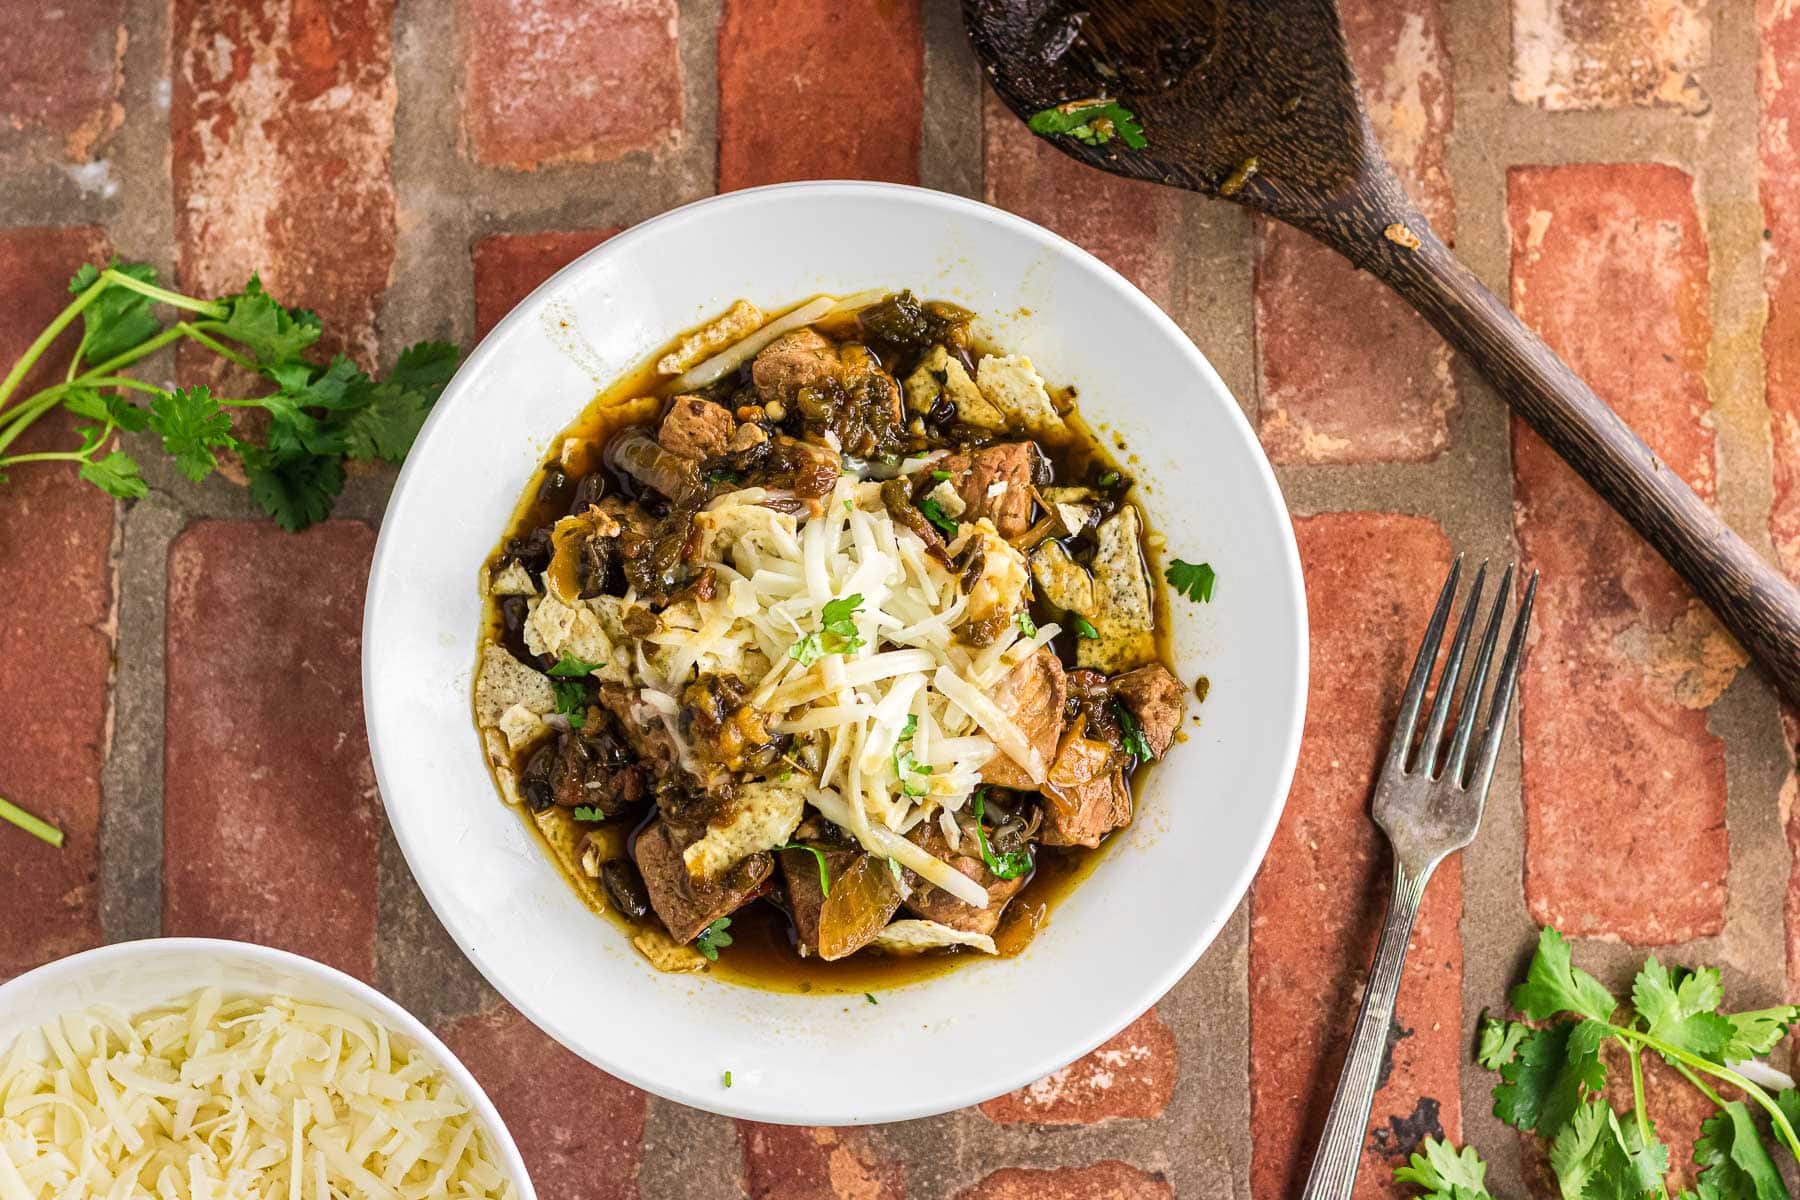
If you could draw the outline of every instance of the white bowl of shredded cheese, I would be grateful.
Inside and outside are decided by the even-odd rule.
[[[1115,1035],[1176,983],[1222,929],[1247,889],[1275,830],[1298,752],[1306,693],[1306,609],[1295,537],[1273,473],[1241,409],[1195,343],[1146,296],[1093,256],[1023,219],[956,196],[888,185],[829,181],[735,192],[672,211],[614,237],[546,282],[485,337],[452,381],[410,453],[383,520],[364,613],[364,695],[372,755],[390,822],[415,877],[455,942],[508,1000],[562,1044],[625,1081],[681,1103],[756,1121],[834,1125],[918,1118],[975,1103],[1046,1076]],[[490,776],[472,708],[484,569],[525,485],[590,399],[676,338],[745,300],[773,313],[812,298],[904,289],[972,310],[981,342],[1027,358],[1051,386],[1078,388],[1080,410],[1136,480],[1133,495],[1168,556],[1212,564],[1218,578],[1210,603],[1171,600],[1168,663],[1187,687],[1209,680],[1205,703],[1189,698],[1183,737],[1144,775],[1132,820],[1021,953],[964,962],[941,975],[864,994],[757,990],[709,974],[664,974],[575,893]],[[985,712],[980,686],[968,686],[958,704]]]
[[[139,1200],[324,1200],[347,1195],[393,1200],[531,1200],[535,1195],[516,1146],[474,1077],[425,1026],[390,999],[344,973],[291,953],[233,941],[178,938],[121,943],[65,958],[0,985],[0,1200]]]

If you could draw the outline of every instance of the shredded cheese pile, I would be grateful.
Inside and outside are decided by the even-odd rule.
[[[803,521],[770,505],[770,493],[755,487],[717,497],[699,517],[702,565],[713,568],[719,584],[716,599],[692,603],[692,618],[668,620],[634,662],[645,708],[662,716],[685,759],[690,753],[674,720],[682,689],[697,670],[732,670],[754,686],[753,704],[775,717],[775,730],[796,735],[796,762],[811,778],[808,799],[824,816],[852,832],[870,852],[892,857],[977,907],[988,903],[981,887],[900,837],[924,820],[937,818],[953,850],[961,835],[953,817],[979,784],[982,767],[999,752],[1041,780],[1046,766],[1025,733],[986,693],[1059,630],[1049,623],[1025,636],[1015,621],[985,648],[966,647],[954,637],[971,599],[955,576],[927,553],[922,539],[894,521],[881,502],[878,483],[845,476],[816,514]],[[964,524],[950,550],[980,531]]]
[[[227,998],[209,988],[183,1002],[130,1017],[106,1006],[67,1014],[18,1039],[0,1064],[0,1200],[274,1200],[508,1198],[515,1196],[472,1111],[439,1069],[383,1029],[339,1009],[279,998]]]

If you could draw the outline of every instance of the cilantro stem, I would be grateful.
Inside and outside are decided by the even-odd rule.
[[[1756,1102],[1770,1115],[1773,1125],[1796,1159],[1800,1161],[1800,1140],[1781,1109],[1760,1086],[1736,1072],[1662,1041],[1638,1030],[1608,1025],[1608,1029],[1615,1035],[1636,1041],[1674,1061],[1719,1079],[1737,1088]]]
[[[184,330],[193,328],[185,322],[179,322],[143,342],[92,368],[88,372],[76,377],[74,383],[90,382],[97,376],[106,375],[152,354],[184,335]]]
[[[33,462],[72,461],[87,462],[89,456],[78,451],[68,451],[66,452],[40,452],[0,457],[0,467]]]
[[[82,357],[89,341],[90,331],[84,328],[82,335],[70,359],[65,376],[65,382],[73,381],[82,363]]]
[[[33,397],[18,409],[16,418],[9,418],[8,422],[0,431],[0,451],[4,451],[27,428],[58,403],[61,393],[59,388],[51,388]]]
[[[173,327],[219,355],[248,370],[257,371],[257,365],[254,361],[229,348],[219,341],[211,337],[199,326],[182,321]]]
[[[0,383],[0,405],[16,390],[25,376],[65,329],[97,298],[104,286],[103,276],[79,295],[59,313],[31,344]]]
[[[230,314],[228,307],[214,302],[203,301],[144,282],[109,267],[99,275],[100,281],[122,286],[168,305],[214,318],[223,318]]]
[[[1673,1066],[1688,1082],[1704,1094],[1718,1107],[1723,1109],[1727,1102],[1709,1085],[1683,1064],[1677,1063]]]
[[[12,824],[52,846],[60,849],[64,841],[64,834],[60,829],[14,805],[0,796],[0,818]]]
[[[1641,1055],[1636,1046],[1625,1046],[1630,1063],[1634,1103],[1634,1115],[1639,1132],[1641,1145],[1647,1148],[1654,1143],[1648,1120]],[[1659,1185],[1657,1195],[1666,1199],[1667,1195],[1666,1186]]]

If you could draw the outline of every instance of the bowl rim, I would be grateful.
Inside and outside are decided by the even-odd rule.
[[[411,866],[418,852],[402,822],[388,821],[409,867],[436,918],[488,983],[537,1027],[590,1064],[648,1093],[716,1115],[780,1124],[805,1125],[876,1124],[927,1117],[975,1105],[1036,1081],[1098,1048],[1155,1005],[1191,970],[1240,906],[1262,864],[1285,807],[1297,765],[1307,708],[1310,657],[1309,620],[1302,567],[1291,522],[1282,522],[1278,551],[1294,617],[1283,632],[1295,648],[1288,685],[1296,701],[1277,745],[1279,793],[1254,829],[1252,848],[1228,883],[1231,903],[1216,921],[1195,922],[1184,946],[1148,984],[1120,1002],[1113,1018],[1078,1040],[1059,1044],[981,1083],[946,1087],[941,1095],[924,1103],[889,1105],[877,1098],[854,1118],[796,1108],[759,1106],[751,1094],[704,1095],[618,1064],[553,1021],[490,965],[475,944],[446,920],[439,898],[444,882]],[[1233,393],[1189,335],[1133,282],[1083,247],[1024,217],[967,197],[916,186],[860,180],[813,180],[768,185],[702,197],[639,222],[578,256],[538,285],[497,321],[461,365],[419,433],[389,495],[371,564],[364,609],[362,654],[365,722],[370,756],[386,810],[389,780],[400,776],[386,766],[382,737],[367,699],[378,687],[370,630],[394,573],[387,562],[398,551],[387,516],[423,470],[427,455],[416,452],[429,443],[461,379],[476,377],[485,361],[500,354],[506,331],[525,321],[538,298],[551,293],[597,258],[620,252],[649,237],[664,235],[725,209],[768,202],[771,197],[857,199],[921,206],[1011,230],[1054,255],[1074,260],[1111,281],[1140,317],[1178,347],[1189,371],[1227,398],[1227,419],[1243,444],[1261,493],[1257,498],[1285,514],[1289,510],[1268,456]]]
[[[453,1081],[495,1141],[496,1150],[515,1187],[516,1200],[537,1200],[534,1186],[514,1137],[488,1094],[469,1069],[428,1026],[399,1003],[371,985],[339,969],[305,955],[257,943],[229,939],[183,936],[125,940],[81,951],[33,968],[0,984],[0,1000],[30,984],[62,981],[63,977],[78,978],[99,969],[166,954],[188,952],[256,962],[313,977],[349,991],[376,1012],[387,1026],[423,1049]]]

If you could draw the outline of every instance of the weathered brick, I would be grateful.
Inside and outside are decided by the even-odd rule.
[[[0,823],[0,896],[5,896],[6,919],[0,921],[0,979],[99,943],[98,836],[103,768],[109,733],[113,501],[78,478],[71,463],[17,464],[0,485],[0,694],[8,732],[0,741],[0,794],[63,829],[66,843],[60,851]],[[81,261],[103,260],[108,248],[102,231],[90,228],[39,228],[0,232],[0,362],[12,364],[70,298],[61,284]],[[69,420],[59,416],[45,418],[6,449],[8,454],[67,449],[78,443]],[[20,395],[47,384],[73,347],[71,336],[25,380]]]
[[[519,1147],[539,1196],[561,1200],[639,1200],[637,1177],[642,1158],[647,1099],[644,1093],[594,1068],[548,1036],[503,1001],[494,1010],[458,1021],[440,1035],[486,1090]]]
[[[1260,1200],[1297,1195],[1306,1176],[1378,941],[1392,866],[1385,840],[1368,816],[1369,798],[1408,670],[1450,560],[1443,532],[1429,519],[1389,514],[1346,513],[1299,518],[1294,522],[1307,584],[1311,645],[1311,691],[1299,765],[1282,819],[1252,891],[1249,957],[1251,1117],[1256,1132],[1251,1159],[1252,1194]],[[1464,1054],[1461,1026],[1461,859],[1452,857],[1433,878],[1412,938],[1383,1086],[1376,1096],[1356,1194],[1360,1197],[1400,1196],[1390,1172],[1425,1134],[1455,1138],[1460,1134],[1459,1067]]]
[[[550,163],[607,161],[635,151],[657,150],[673,142],[681,127],[683,112],[675,0],[466,0],[464,127],[470,153],[478,162],[527,170]]]
[[[124,0],[65,0],[53,6],[32,6],[0,24],[0,125],[17,130],[42,130],[62,140],[67,160],[79,162],[92,158],[96,147],[120,125],[124,113],[119,101],[122,84],[122,61],[128,37],[123,25]]]
[[[1695,114],[1706,112],[1711,103],[1694,74],[1711,60],[1709,17],[1705,0],[1660,0],[1650,5],[1641,0],[1512,0],[1512,99],[1554,110],[1618,108],[1631,105],[1676,107]]]
[[[1762,275],[1768,306],[1762,346],[1773,446],[1774,495],[1770,529],[1779,561],[1791,577],[1800,578],[1800,272],[1794,269],[1800,262],[1800,9],[1770,0],[1758,5],[1762,21],[1763,51],[1759,61],[1759,185],[1766,233]]]
[[[1170,1098],[1178,1071],[1175,1037],[1152,1008],[1094,1052],[1024,1088],[981,1104],[979,1109],[992,1120],[1003,1124],[1088,1125],[1115,1118],[1153,1119],[1161,1116]]]
[[[180,279],[185,289],[209,295],[236,291],[256,271],[269,291],[287,304],[316,309],[324,319],[327,345],[371,362],[377,349],[374,325],[395,255],[396,212],[390,160],[396,98],[389,33],[394,0],[346,0],[328,5],[296,0],[174,0],[171,20],[174,75],[169,116]]]
[[[989,90],[985,97],[985,200],[1044,226],[1085,248],[1124,275],[1164,308],[1171,300],[1174,245],[1180,213],[1180,192],[1168,187],[1119,178],[1083,166],[1034,134]]]
[[[1429,325],[1385,285],[1303,233],[1279,222],[1259,218],[1255,290],[1256,341],[1259,370],[1259,434],[1270,456],[1282,463],[1428,461],[1443,451],[1448,442],[1448,413],[1454,402],[1449,348]],[[1354,0],[1339,6],[1372,121],[1403,182],[1443,239],[1454,240],[1454,202],[1444,156],[1453,115],[1440,0]]]
[[[1525,888],[1531,917],[1572,935],[1658,944],[1690,940],[1722,930],[1726,898],[1725,764],[1723,743],[1707,730],[1706,708],[1742,666],[1742,653],[1666,564],[1536,436],[1516,420],[1513,432],[1515,524],[1526,567],[1544,573],[1521,688],[1526,839]],[[1648,163],[1513,169],[1508,181],[1512,305],[1644,438],[1667,465],[1710,501],[1715,490],[1712,422],[1705,378],[1709,341],[1707,250],[1688,176],[1674,168]]]
[[[905,1193],[905,1168],[898,1160],[882,1160],[863,1129],[780,1126],[739,1121],[744,1159],[743,1189],[749,1200],[903,1200]]]
[[[374,966],[381,811],[365,736],[360,696],[360,632],[364,590],[375,534],[363,523],[339,520],[292,535],[265,521],[204,521],[188,527],[171,546],[168,562],[164,832],[164,933],[242,938],[305,953],[367,980]]]
[[[535,288],[568,263],[620,231],[618,227],[604,229],[492,235],[480,239],[472,250],[476,315],[476,336],[480,339]]]
[[[843,0],[827,5],[804,0],[725,0],[718,41],[719,113],[718,187],[721,191],[798,179],[853,178],[918,183],[923,91],[923,24],[920,0]]]
[[[958,1200],[1173,1200],[1175,1190],[1160,1172],[1147,1172],[1119,1161],[1109,1160],[1082,1167],[1065,1167],[1046,1169],[1005,1168],[994,1172],[958,1195]]]

